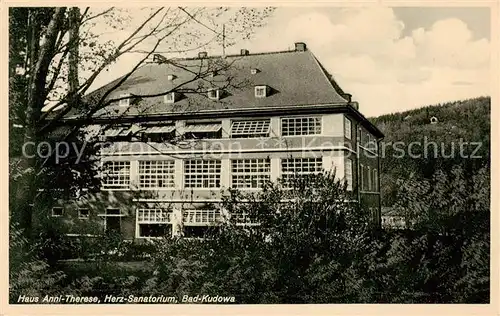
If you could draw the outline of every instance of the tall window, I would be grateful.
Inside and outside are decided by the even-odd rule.
[[[174,180],[175,168],[173,160],[166,160],[162,161],[139,161],[139,188],[171,188],[175,186]]]
[[[282,173],[282,177],[285,182],[287,182],[294,177],[303,175],[316,174],[320,173],[322,170],[322,157],[318,158],[294,158],[284,159],[281,161]]]
[[[172,233],[171,216],[172,213],[166,210],[162,209],[137,209],[137,215],[138,233],[139,237],[162,237],[171,236]]]
[[[352,130],[351,124],[351,120],[346,117],[344,117],[344,134],[345,138],[350,139],[351,139],[352,135],[351,134],[351,128]]]
[[[372,177],[371,170],[371,169],[368,165],[367,167],[367,191],[371,191],[372,189],[372,180],[371,175]]]
[[[220,187],[220,180],[221,164],[220,160],[186,160],[184,165],[185,179],[185,184],[184,182],[186,188],[216,188]]]
[[[377,169],[373,169],[373,191],[377,192],[378,190],[378,173]]]
[[[281,118],[281,126],[282,136],[307,135],[312,135],[321,134],[321,117],[296,117],[292,118]]]
[[[346,159],[345,162],[345,177],[347,185],[347,190],[352,191],[353,187],[353,179],[352,164],[352,160],[350,159]]]
[[[268,119],[266,120],[259,120],[237,121],[233,121],[231,129],[231,138],[250,138],[265,137],[269,137],[270,125],[270,120]]]
[[[236,160],[232,160],[232,179],[231,183],[233,188],[260,188],[265,181],[269,181],[270,177],[270,159],[238,159]]]
[[[109,161],[104,163],[103,168],[103,189],[128,189],[130,182],[130,161]]]
[[[360,191],[364,190],[364,184],[365,186],[364,181],[365,183],[364,174],[364,168],[363,164],[360,164],[360,180],[359,185]]]

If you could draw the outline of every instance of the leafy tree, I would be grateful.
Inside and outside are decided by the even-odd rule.
[[[369,212],[359,208],[358,204],[349,202],[349,193],[345,191],[344,184],[337,180],[332,173],[317,176],[293,179],[289,182],[267,183],[261,192],[253,194],[230,190],[222,202],[222,208],[226,214],[232,214],[226,223],[216,227],[206,235],[203,242],[182,239],[163,242],[153,256],[157,275],[149,281],[148,289],[158,291],[169,291],[180,294],[198,292],[210,294],[236,296],[239,303],[306,303],[349,302],[359,300],[366,281],[363,258],[368,251],[372,234]]]
[[[456,165],[460,165],[471,175],[490,162],[490,97],[482,97],[472,99],[435,105],[398,113],[384,115],[371,119],[385,134],[381,147],[383,157],[381,161],[381,180],[382,202],[384,206],[392,206],[397,200],[398,180],[407,180],[410,175],[431,179],[436,171],[450,172]],[[430,124],[430,119],[433,115],[440,121],[436,124]]]

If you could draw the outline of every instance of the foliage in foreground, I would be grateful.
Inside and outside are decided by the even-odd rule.
[[[292,191],[279,184],[270,184],[254,196],[232,190],[222,205],[233,214],[244,214],[260,226],[240,226],[234,218],[229,223],[209,232],[205,240],[170,239],[156,242],[148,252],[152,256],[133,267],[133,263],[123,266],[104,257],[99,260],[62,266],[66,276],[57,272],[50,282],[36,283],[36,287],[66,294],[85,295],[119,294],[154,295],[204,295],[235,296],[237,303],[487,303],[489,299],[489,205],[489,176],[487,172],[481,172],[464,184],[464,189],[459,190],[455,187],[461,179],[459,170],[455,170],[454,175],[435,174],[441,190],[433,189],[433,184],[420,181],[404,183],[401,192],[407,197],[399,203],[408,210],[427,210],[414,220],[414,230],[385,232],[375,230],[370,226],[369,213],[353,204],[345,203],[348,197],[344,187],[329,174],[294,181]],[[11,291],[11,301],[21,289],[35,284],[16,284]],[[122,245],[122,252],[132,245]]]

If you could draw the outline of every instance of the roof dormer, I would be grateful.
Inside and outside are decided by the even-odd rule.
[[[119,106],[123,107],[127,107],[130,106],[130,100],[131,94],[129,93],[125,93],[127,94],[120,94]]]
[[[270,87],[266,85],[258,85],[254,87],[254,94],[256,98],[264,98],[268,96],[269,95]]]
[[[208,98],[212,100],[218,100],[220,99],[220,95],[221,93],[220,89],[216,88],[210,88],[207,93]]]
[[[164,103],[170,104],[174,103],[179,100],[179,93],[175,92],[170,92],[165,95],[164,96]]]

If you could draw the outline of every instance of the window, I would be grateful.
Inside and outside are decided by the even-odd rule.
[[[132,125],[121,125],[117,126],[114,126],[105,130],[104,133],[105,139],[113,141],[130,141],[132,137],[133,133],[132,128],[133,130]]]
[[[175,97],[175,92],[170,92],[172,93],[169,93],[165,95],[164,96],[164,103],[175,103],[176,98]]]
[[[263,183],[270,180],[270,159],[238,159],[236,160],[232,160],[232,179],[231,183],[233,188],[261,188]]]
[[[138,212],[138,219],[137,217],[138,222],[143,223],[169,223],[171,220],[171,213],[166,210],[162,209],[139,209]]]
[[[167,236],[171,236],[172,232],[171,217],[172,213],[167,210],[163,209],[137,209],[137,215],[138,233],[139,237],[154,237],[158,238]]]
[[[63,216],[63,208],[61,207],[56,207],[52,208],[51,216],[54,217],[59,217]]]
[[[183,213],[183,223],[184,227],[183,231],[185,237],[199,238],[203,238],[209,231],[217,228],[217,223],[221,221],[221,216],[220,211],[216,210],[185,210]]]
[[[120,216],[121,214],[120,209],[114,208],[107,208],[106,211],[105,215],[107,216],[111,216],[115,215]]]
[[[165,160],[161,161],[139,161],[139,188],[171,188],[175,186],[174,180],[175,168],[175,162],[172,160]]]
[[[172,74],[168,74],[170,75],[167,75],[167,79],[168,81],[172,81],[172,80],[176,79],[176,76]]]
[[[306,135],[310,135],[321,134],[321,117],[298,117],[294,118],[281,118],[281,130],[283,136]]]
[[[128,107],[130,104],[130,100],[131,94],[121,94],[119,98],[120,98],[119,102],[119,106]],[[125,99],[120,99],[123,98]]]
[[[128,189],[130,182],[130,161],[109,161],[104,163],[103,178],[103,189]]]
[[[185,125],[183,129],[183,134],[184,138],[189,139],[215,139],[222,138],[222,127],[221,122],[217,122],[211,123],[206,122],[204,123],[190,123]]]
[[[269,137],[270,125],[270,120],[268,119],[266,120],[260,120],[238,121],[233,121],[231,129],[231,138],[250,138],[265,137]]]
[[[251,68],[251,74],[254,75],[252,74],[256,74],[261,71],[258,70],[260,69],[255,68]]]
[[[377,144],[376,140],[370,133],[361,131],[360,133],[361,133],[360,145],[366,149],[374,151],[378,150],[377,149]]]
[[[175,136],[175,126],[173,125],[156,125],[158,126],[150,125],[152,126],[143,127],[142,129],[143,137],[146,141],[151,142],[162,142],[170,140],[174,138]]]
[[[247,212],[243,211],[239,212],[235,212],[231,214],[231,218],[235,223],[236,225],[241,226],[246,226],[259,225],[258,221],[256,220],[255,216],[250,216]]]
[[[186,188],[220,188],[220,180],[221,164],[220,160],[186,160],[184,166],[185,178],[185,182],[184,184]]]
[[[363,164],[360,164],[360,185],[359,183],[360,190],[364,190],[364,168]]]
[[[78,212],[78,218],[81,219],[89,219],[90,215],[89,209],[79,209]]]
[[[291,158],[287,159],[283,159],[281,162],[282,172],[282,177],[285,182],[290,181],[290,179],[296,176],[321,173],[322,169],[322,158]]]
[[[362,146],[367,149],[369,149],[370,144],[371,140],[370,135],[369,133],[364,133],[365,136],[363,140]]]
[[[377,150],[377,142],[375,138],[370,134],[368,132],[367,137],[367,143],[363,145],[366,149],[376,152]]]
[[[208,93],[208,98],[214,100],[219,100],[220,96],[220,90],[218,89],[212,88],[214,89],[209,89],[207,95]]]
[[[346,159],[345,162],[345,177],[347,185],[347,189],[348,191],[352,191],[353,187],[353,181],[352,164],[352,160],[350,159]]]
[[[345,138],[350,139],[351,139],[352,135],[351,134],[351,128],[352,130],[351,124],[351,120],[346,117],[344,117],[344,134]]]
[[[374,192],[378,192],[378,174],[377,169],[373,169],[373,190]]]
[[[371,170],[371,169],[368,165],[367,167],[367,186],[366,190],[369,191],[371,191],[372,187],[372,182],[371,175],[372,177]]]
[[[106,211],[104,219],[105,225],[105,233],[108,234],[116,234],[120,235],[121,233],[121,214],[120,209],[114,208],[107,208]]]
[[[220,211],[216,210],[185,210],[183,213],[183,219],[184,225],[209,225],[217,222],[221,220]]]
[[[263,85],[265,86],[255,86],[255,91],[254,91],[256,99],[257,98],[265,98],[267,95],[267,86]]]

